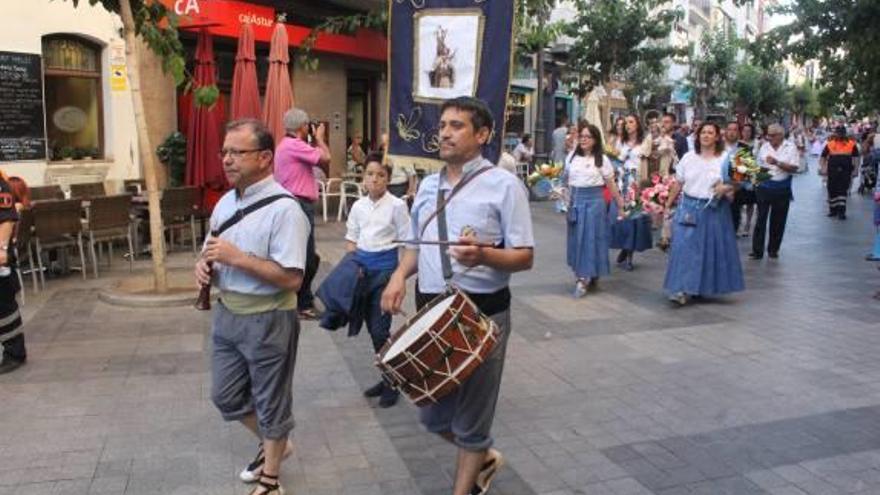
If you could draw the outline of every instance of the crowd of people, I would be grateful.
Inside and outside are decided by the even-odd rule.
[[[860,176],[860,191],[871,192],[876,186],[877,165],[880,160],[880,135],[875,124],[848,126],[840,122],[811,125],[807,130],[794,123],[788,131],[778,122],[762,127],[750,122],[730,121],[723,126],[695,119],[692,126],[677,125],[675,114],[666,113],[644,125],[637,114],[617,118],[607,133],[607,145],[599,132],[585,121],[573,127],[563,118],[553,133],[551,157],[563,165],[562,190],[556,193],[567,211],[567,262],[574,273],[574,297],[582,297],[610,272],[609,249],[618,249],[617,264],[623,271],[633,271],[633,253],[653,248],[652,230],[661,232],[657,246],[670,253],[664,289],[669,299],[682,306],[693,298],[710,297],[743,290],[742,271],[736,237],[752,237],[748,259],[779,258],[791,202],[793,176],[808,171],[808,161],[817,161],[827,189],[828,217],[846,220],[846,203],[855,177]],[[660,207],[646,212],[632,206],[641,190],[663,183]],[[737,170],[741,159],[755,162],[763,175],[744,178]],[[880,259],[880,241],[878,237],[869,259]],[[880,193],[875,193],[878,208],[875,221],[880,236]]]

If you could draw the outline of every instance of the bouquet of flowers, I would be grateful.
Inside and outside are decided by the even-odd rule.
[[[734,182],[751,182],[754,186],[771,178],[768,169],[759,166],[750,150],[743,148],[737,151],[732,159],[731,168],[731,177]]]
[[[636,183],[631,183],[624,195],[624,214],[627,216],[634,216],[644,212],[644,205],[643,205],[639,188]]]
[[[528,180],[529,186],[534,186],[535,184],[543,179],[554,179],[561,176],[564,168],[561,164],[555,164],[545,163],[536,166],[534,172],[528,176]]]
[[[662,179],[659,175],[655,174],[651,178],[651,186],[642,189],[640,195],[643,211],[652,215],[656,218],[662,218],[666,211],[666,203],[669,197],[669,192],[675,181],[674,177],[670,175]]]
[[[622,159],[620,155],[618,150],[613,146],[607,143],[606,143],[603,149],[603,153],[610,159],[615,167],[618,167],[622,165]]]

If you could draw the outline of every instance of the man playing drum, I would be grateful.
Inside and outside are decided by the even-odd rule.
[[[501,454],[491,447],[493,441],[490,433],[499,391],[507,340],[510,330],[510,292],[508,286],[511,273],[530,269],[533,261],[533,233],[527,194],[519,180],[482,157],[481,148],[488,142],[493,129],[492,115],[485,103],[475,98],[461,97],[444,102],[439,123],[440,158],[446,163],[440,172],[427,177],[421,184],[411,210],[412,221],[411,242],[382,296],[383,311],[399,313],[404,299],[406,279],[417,273],[416,304],[419,309],[452,286],[464,291],[487,317],[493,319],[500,329],[499,340],[489,356],[458,389],[420,410],[421,421],[428,431],[438,434],[459,447],[454,495],[484,494],[503,462]],[[455,246],[442,245],[448,241],[456,242]]]

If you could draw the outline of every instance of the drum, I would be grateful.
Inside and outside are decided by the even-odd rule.
[[[426,305],[403,325],[386,343],[378,353],[376,364],[388,383],[399,390],[418,406],[433,403],[455,390],[489,356],[499,337],[499,330],[495,322],[482,314],[474,303],[462,291],[456,290],[452,294],[439,296]]]

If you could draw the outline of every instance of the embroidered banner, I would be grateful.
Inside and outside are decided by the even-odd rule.
[[[501,151],[511,67],[514,9],[514,2],[509,0],[391,0],[389,16],[389,143],[388,158],[392,161],[415,164],[433,169],[440,165],[437,153],[439,148],[438,129],[440,107],[445,100],[460,96],[474,96],[486,102],[493,113],[495,126],[494,133],[484,148],[484,157],[496,163]]]

